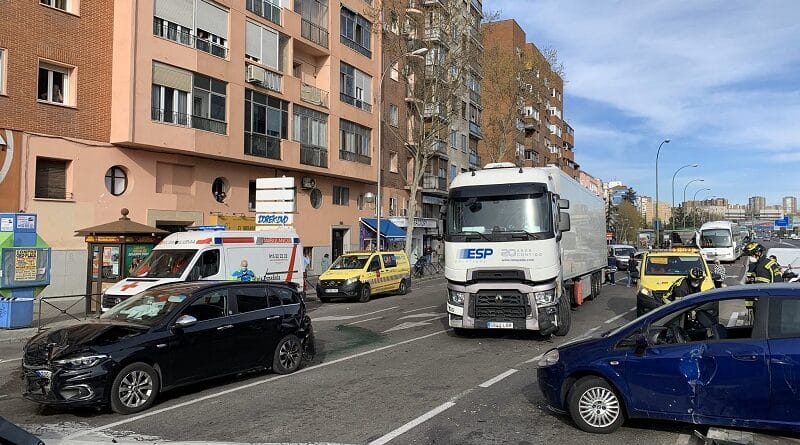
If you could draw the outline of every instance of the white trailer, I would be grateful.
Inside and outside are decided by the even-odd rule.
[[[447,280],[449,324],[456,330],[493,328],[536,330],[546,334],[566,335],[570,327],[570,307],[600,294],[603,267],[607,266],[607,258],[604,201],[556,167],[521,168],[508,163],[486,165],[484,170],[460,174],[451,183],[445,227],[445,275]]]

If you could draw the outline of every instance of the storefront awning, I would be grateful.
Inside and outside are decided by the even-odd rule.
[[[380,236],[387,239],[404,239],[407,232],[390,221],[385,219],[381,219],[380,224]],[[376,231],[377,220],[374,218],[361,218],[360,222],[373,231]]]

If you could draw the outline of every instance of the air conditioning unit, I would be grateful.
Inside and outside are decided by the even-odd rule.
[[[262,68],[254,65],[247,65],[246,70],[246,82],[250,83],[259,84],[263,84],[266,75],[266,71]]]
[[[301,182],[301,187],[304,189],[312,189],[316,188],[316,181],[314,178],[310,177],[302,177]]]

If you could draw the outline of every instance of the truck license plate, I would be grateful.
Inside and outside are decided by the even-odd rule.
[[[491,329],[495,328],[502,329],[513,329],[513,323],[511,322],[487,322],[486,326]]]
[[[325,289],[325,292],[328,293],[336,293],[339,291],[336,289]]]

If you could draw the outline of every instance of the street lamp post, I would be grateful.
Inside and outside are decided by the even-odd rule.
[[[703,188],[696,191],[693,197],[693,202],[697,203],[696,202],[696,198],[698,193],[704,191],[709,191],[712,189],[710,188]],[[697,227],[697,209],[695,205],[693,219],[693,223],[694,227]]]
[[[676,175],[683,169],[689,167],[697,168],[700,165],[695,163],[696,164],[688,164],[681,167],[674,172],[672,179],[672,210],[674,214],[675,204],[674,188]],[[673,223],[673,230],[675,227],[674,228],[675,225],[673,221]]]
[[[687,183],[684,188],[683,195],[682,207],[683,209],[683,227],[685,230],[686,226],[686,191],[688,187],[691,183],[698,182],[702,182],[705,180],[703,179],[695,179],[688,182]]]
[[[377,183],[376,206],[376,251],[381,251],[381,241],[380,236],[381,230],[380,225],[381,221],[382,201],[382,147],[383,109],[383,85],[385,76],[394,64],[404,57],[411,56],[423,56],[428,52],[428,48],[424,47],[405,53],[396,58],[384,68],[381,74],[378,89],[378,105],[379,121],[377,139],[378,148],[377,153]],[[406,227],[406,230],[413,230],[413,227]]]
[[[660,144],[658,148],[657,153],[655,165],[655,186],[656,188],[655,193],[656,197],[655,208],[654,233],[657,245],[660,245],[662,240],[659,237],[659,226],[658,222],[659,218],[658,211],[659,191],[658,180],[658,163],[661,147],[666,143],[670,143],[670,139],[664,139]]]

